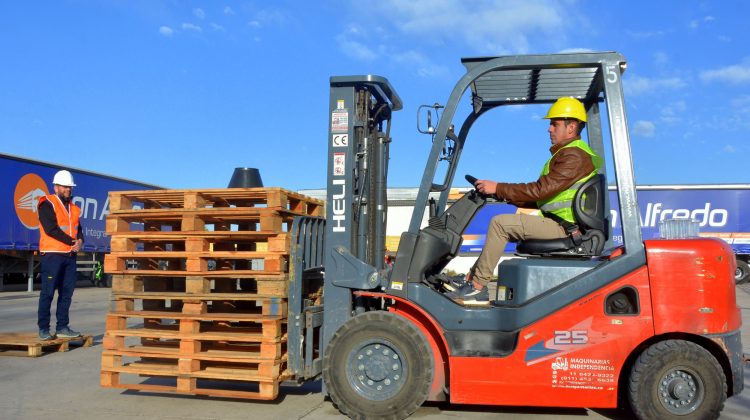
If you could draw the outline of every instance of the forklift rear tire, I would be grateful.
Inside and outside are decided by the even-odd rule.
[[[385,311],[371,311],[354,317],[342,325],[333,336],[327,348],[323,364],[323,379],[333,402],[342,413],[356,419],[379,418],[404,419],[416,411],[427,398],[433,378],[433,354],[425,336],[415,325],[401,317]]]
[[[750,279],[750,266],[747,262],[743,260],[737,259],[736,261],[735,282],[737,285],[747,283]]]
[[[720,365],[713,355],[701,346],[691,342],[680,340],[668,340],[651,345],[639,357],[631,370],[629,386],[629,401],[633,411],[639,419],[714,419],[718,418],[726,399],[727,387],[726,378]]]

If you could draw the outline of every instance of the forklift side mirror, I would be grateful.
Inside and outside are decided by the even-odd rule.
[[[439,109],[443,108],[443,106],[437,103],[431,105],[422,105],[418,108],[417,125],[417,129],[419,133],[425,134],[434,135],[435,131],[432,121],[432,110],[434,110],[437,121],[436,124],[439,123]],[[422,123],[426,120],[426,124]]]

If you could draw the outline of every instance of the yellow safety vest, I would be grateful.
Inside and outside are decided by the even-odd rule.
[[[537,207],[545,213],[551,213],[571,223],[575,223],[572,207],[573,199],[578,189],[588,180],[595,175],[602,164],[603,160],[583,141],[579,139],[571,142],[558,150],[545,164],[541,172],[541,176],[549,174],[549,166],[551,161],[560,150],[571,147],[577,147],[590,155],[595,169],[590,173],[576,182],[567,189],[560,192],[554,196],[545,200],[537,201]]]

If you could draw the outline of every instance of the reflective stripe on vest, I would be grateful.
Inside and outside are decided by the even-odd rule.
[[[583,141],[579,139],[572,142],[558,150],[545,164],[540,175],[541,176],[549,174],[549,166],[551,161],[560,150],[571,147],[576,147],[582,150],[591,156],[592,162],[595,168],[592,172],[580,179],[568,188],[560,192],[554,196],[546,200],[537,201],[538,208],[544,212],[553,214],[571,223],[575,223],[575,220],[572,209],[572,203],[577,191],[583,184],[597,173],[602,164],[602,159]]]
[[[40,198],[39,205],[41,205],[44,201],[48,201],[52,204],[58,226],[68,235],[75,240],[78,232],[79,220],[81,211],[80,208],[71,202],[69,206],[70,210],[69,212],[57,195],[48,195]],[[39,226],[40,233],[39,252],[46,252],[69,253],[73,247],[47,235],[42,226]]]

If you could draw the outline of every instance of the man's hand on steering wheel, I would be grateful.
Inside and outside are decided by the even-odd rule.
[[[496,187],[497,183],[493,181],[489,180],[477,180],[474,184],[475,189],[482,194],[487,196],[494,197],[496,192]]]

